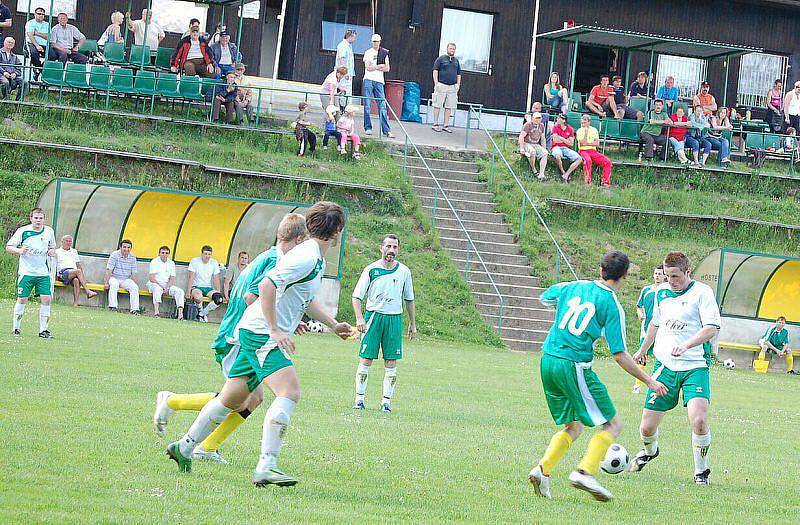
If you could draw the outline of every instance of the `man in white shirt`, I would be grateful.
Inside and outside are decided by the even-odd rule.
[[[165,37],[165,33],[158,24],[152,21],[152,14],[147,9],[143,9],[141,15],[141,19],[135,21],[131,20],[131,14],[126,12],[126,20],[128,29],[132,31],[134,35],[134,41],[135,45],[143,45],[145,42],[145,31],[147,32],[146,39],[146,44],[152,52],[156,51]]]
[[[56,278],[68,287],[71,283],[73,287],[73,305],[78,307],[78,299],[81,286],[85,291],[87,298],[90,299],[97,296],[97,292],[90,290],[88,285],[78,251],[73,246],[73,236],[66,234],[61,239],[61,247],[55,250],[57,262],[57,267]]]
[[[150,261],[147,288],[153,296],[154,316],[160,316],[160,307],[164,293],[174,298],[177,309],[177,316],[178,320],[183,320],[184,299],[185,293],[183,289],[174,285],[176,274],[176,269],[174,261],[170,259],[170,248],[166,245],[159,248],[159,255]]]
[[[198,309],[198,321],[207,322],[207,314],[216,309],[225,300],[221,291],[219,262],[212,258],[212,246],[204,245],[201,250],[201,256],[191,259],[188,270],[188,287],[192,298]],[[206,306],[202,307],[204,296],[212,300]]]
[[[356,39],[357,35],[356,31],[352,29],[345,30],[344,39],[337,45],[335,64],[334,70],[342,65],[347,68],[348,73],[339,81],[339,87],[344,93],[339,99],[340,107],[343,114],[345,108],[349,103],[349,98],[353,93],[353,82],[355,75],[354,53],[352,45]]]
[[[365,107],[364,116],[364,128],[367,135],[372,135],[372,125],[370,116],[371,101],[375,100],[379,110],[380,125],[382,133],[388,137],[394,137],[389,126],[385,97],[385,87],[384,73],[390,72],[389,51],[381,46],[381,36],[373,33],[371,42],[372,46],[364,52],[363,59],[365,66],[365,72],[363,82],[362,96],[366,97],[363,102]]]

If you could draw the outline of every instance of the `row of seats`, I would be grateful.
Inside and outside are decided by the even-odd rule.
[[[174,49],[170,48],[159,47],[156,52],[155,64],[152,67],[150,62],[151,52],[151,47],[144,45],[131,45],[129,53],[126,58],[126,49],[124,43],[106,43],[103,48],[103,54],[108,63],[115,65],[125,65],[139,68],[144,61],[145,68],[153,68],[165,71],[170,71],[170,61],[171,55]]]

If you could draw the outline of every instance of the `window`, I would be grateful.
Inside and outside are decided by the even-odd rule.
[[[53,0],[52,9],[53,20],[55,21],[57,14],[63,12],[67,14],[69,19],[76,19],[77,0]],[[47,15],[49,15],[51,2],[50,0],[17,0],[17,11],[23,13],[33,13],[36,9],[42,7],[45,11],[47,20]],[[30,10],[27,9],[30,4]]]
[[[690,99],[698,93],[700,85],[706,78],[707,62],[702,59],[690,58],[666,55],[659,55],[657,67],[656,90],[663,84],[667,76],[672,76],[675,80],[675,85],[679,91],[679,98],[684,99]]]
[[[745,106],[767,107],[767,93],[773,86],[776,79],[780,79],[785,85],[788,62],[788,57],[784,56],[761,53],[749,53],[741,57],[737,95],[737,104]]]
[[[494,15],[490,14],[447,8],[443,9],[440,45],[440,54],[446,54],[447,43],[456,43],[456,56],[459,60],[462,70],[489,74],[491,44]]]
[[[183,34],[188,30],[190,19],[197,18],[200,22],[201,31],[206,29],[208,6],[189,1],[169,0],[152,0],[153,21],[161,27],[165,32],[169,32]],[[141,11],[134,13],[132,19],[139,19]]]
[[[356,31],[356,40],[352,45],[354,53],[360,54],[371,47],[371,36],[373,32],[373,19],[372,0],[325,0],[323,7],[322,32],[322,50],[335,51],[338,45],[342,40],[347,29],[352,29]]]

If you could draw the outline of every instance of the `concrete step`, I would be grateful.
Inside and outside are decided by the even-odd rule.
[[[519,340],[507,338],[502,339],[508,347],[513,350],[517,351],[532,352],[530,353],[540,352],[546,335],[539,340],[535,341]]]
[[[473,231],[499,233],[503,234],[507,233],[511,233],[510,225],[503,223],[464,220],[462,217],[461,224],[471,232]],[[436,221],[436,225],[440,230],[447,229],[457,229],[461,232],[461,228],[458,221],[454,218],[437,217]]]
[[[475,161],[485,156],[485,152],[478,150],[451,150],[435,147],[418,146],[419,150],[426,161],[438,161],[469,164],[475,163]],[[403,143],[390,146],[389,150],[392,157],[399,158],[402,162],[403,154],[405,149]],[[409,145],[407,157],[419,160],[419,156],[413,146]]]
[[[424,185],[413,184],[414,192],[419,196],[433,197],[438,194],[440,199],[444,192],[451,201],[456,200],[460,200],[487,203],[492,203],[494,199],[494,194],[484,191],[459,190],[455,189],[446,189],[440,190],[433,181],[429,181]]]
[[[475,250],[477,250],[485,262],[484,253],[494,254],[515,255],[519,255],[519,248],[516,244],[488,242],[472,239],[471,244],[465,237],[459,238],[448,238],[440,235],[440,242],[443,247],[448,248],[467,250],[469,247],[472,253],[470,255],[475,255]]]
[[[430,178],[431,173],[438,179],[444,179],[453,181],[482,182],[483,177],[480,173],[473,171],[465,171],[457,169],[443,169],[430,167],[430,173],[424,166],[418,165],[407,165],[406,170],[406,175],[413,177],[425,177]],[[400,167],[402,170],[402,163]]]
[[[470,250],[469,257],[470,268],[476,270],[485,271],[481,264],[481,259],[487,267],[486,271],[519,275],[531,275],[531,269],[529,266],[528,259],[523,255],[501,254],[490,252],[480,251],[480,260],[477,256],[474,250]],[[460,248],[445,247],[450,254],[453,261],[462,264],[456,264],[457,267],[464,271],[467,258],[467,251],[464,247],[464,242],[463,240]]]
[[[446,172],[440,177],[438,173],[434,173],[441,186],[446,190],[452,189],[482,192],[487,191],[487,186],[485,182],[477,181],[471,181],[446,178]],[[411,175],[413,185],[426,186],[434,186],[430,176],[426,173],[423,175],[419,175],[415,174]]]
[[[533,286],[524,286],[514,283],[498,283],[496,278],[494,283],[501,295],[506,295],[528,297],[538,299],[545,289]],[[472,291],[478,293],[482,293],[495,294],[495,289],[490,282],[479,282],[470,280],[468,283]],[[516,276],[521,279],[525,279],[524,277]],[[491,276],[495,279],[495,274]]]
[[[553,321],[552,319],[532,319],[511,317],[503,315],[502,324],[502,334],[506,336],[505,328],[520,328],[532,330],[549,331],[552,325]],[[496,327],[498,323],[498,316],[494,315],[482,314],[482,318],[491,326]]]
[[[462,221],[470,221],[499,224],[505,224],[505,218],[502,213],[494,212],[475,211],[467,210],[457,210],[458,216]],[[441,218],[453,220],[455,216],[450,208],[445,204],[444,208],[437,203],[435,214],[437,220]],[[429,216],[433,216],[434,210],[432,204],[426,204],[423,202],[423,209],[425,209]]]
[[[501,338],[505,341],[510,339],[511,340],[522,342],[528,341],[529,342],[534,342],[543,343],[547,336],[548,330],[521,328],[507,328],[504,323],[501,330]],[[496,323],[492,326],[496,327]]]
[[[538,308],[533,308],[517,306],[503,306],[503,316],[519,318],[544,319],[544,317],[550,311],[541,306]],[[499,305],[495,304],[478,303],[477,305],[478,310],[483,314],[499,316]]]
[[[491,276],[497,286],[521,286],[527,288],[535,288],[540,286],[540,278],[526,274],[518,275],[499,272],[492,272]],[[489,284],[490,281],[482,268],[478,269],[471,265],[470,271],[468,272],[469,282],[476,284]],[[523,267],[530,272],[530,267]]]
[[[515,244],[515,236],[510,233],[490,232],[473,229],[465,225],[470,238],[474,241],[493,242],[505,244]],[[437,222],[437,229],[442,237],[453,238],[464,240],[466,237],[464,230],[457,226],[453,228],[446,228]]]
[[[474,211],[486,213],[490,213],[495,212],[496,205],[491,202],[478,202],[470,200],[453,199],[448,197],[450,203],[456,211]],[[433,208],[434,203],[434,198],[429,196],[419,196],[421,203],[425,206]],[[435,200],[437,208],[443,207],[450,211],[450,207],[445,199],[441,195]]]
[[[506,307],[512,308],[521,307],[536,310],[544,308],[540,301],[536,298],[524,296],[509,295],[503,294],[503,299],[504,311]],[[499,305],[499,297],[493,292],[488,292],[486,293],[473,291],[473,295],[477,303],[489,305]]]

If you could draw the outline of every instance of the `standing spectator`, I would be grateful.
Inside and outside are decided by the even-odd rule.
[[[599,131],[591,125],[591,117],[587,114],[581,115],[581,127],[576,133],[576,138],[578,143],[579,153],[583,160],[583,171],[586,184],[590,187],[592,180],[592,174],[593,162],[602,167],[601,186],[607,188],[611,186],[611,180],[612,164],[609,158],[604,155],[597,150],[599,143]]]
[[[575,140],[575,134],[574,129],[566,122],[566,115],[562,113],[557,116],[555,125],[552,132],[551,139],[551,154],[561,174],[562,178],[565,182],[569,182],[570,175],[583,163],[581,156],[573,149]],[[563,167],[562,160],[565,156],[571,164],[565,172]]]
[[[237,86],[236,113],[240,126],[245,126],[245,115],[246,115],[248,127],[255,125],[255,119],[254,115],[255,109],[252,102],[252,90],[244,86],[245,81],[244,76],[246,66],[242,63],[237,63],[235,71],[235,82]]]
[[[592,88],[586,103],[587,109],[601,117],[610,116],[616,116],[617,110],[616,104],[614,100],[614,90],[609,84],[609,76],[604,74],[601,77],[600,83]]]
[[[201,38],[199,29],[193,28],[189,36],[181,39],[176,48],[171,65],[171,71],[175,73],[181,72],[186,75],[193,76],[197,75],[208,78],[215,78],[215,68],[213,60],[209,50],[207,41]]]
[[[783,315],[776,319],[776,324],[768,329],[759,341],[760,351],[758,357],[759,360],[765,360],[768,352],[774,353],[780,357],[785,357],[787,373],[792,375],[796,374],[793,368],[793,354],[791,349],[788,344],[788,332],[785,327],[786,319]]]
[[[7,29],[11,28],[12,24],[12,15],[10,9],[0,0],[0,39],[2,41]]]
[[[231,291],[241,273],[250,262],[248,252],[244,251],[240,251],[237,256],[237,263],[227,268],[223,284],[223,295],[226,302],[229,301]]]
[[[347,75],[349,70],[343,66],[337,66],[335,70],[328,74],[322,84],[320,91],[320,99],[323,110],[330,105],[336,105],[341,108],[341,104],[338,96],[342,89],[340,85],[341,80]]]
[[[685,115],[685,111],[683,105],[676,105],[670,119],[672,122],[671,126],[667,128],[667,134],[669,142],[676,154],[681,164],[687,164],[689,161],[685,154],[685,148],[686,146],[685,139],[687,132],[687,128],[691,126],[689,118]]]
[[[796,81],[794,84],[794,89],[785,94],[783,106],[783,112],[786,125],[793,127],[796,129],[800,129],[800,81]]]
[[[705,114],[702,106],[696,105],[690,119],[692,128],[686,138],[686,143],[692,150],[694,162],[691,167],[699,167],[704,166],[711,150],[711,143],[707,140],[708,130],[710,125],[708,116]],[[702,147],[702,156],[699,160],[699,152]]]
[[[360,137],[355,131],[355,125],[353,117],[357,107],[353,105],[350,105],[345,108],[344,115],[339,118],[336,124],[340,137],[340,154],[343,155],[347,154],[346,147],[348,140],[353,143],[353,156],[356,160],[360,160]]]
[[[569,111],[569,94],[566,88],[561,84],[558,72],[551,72],[548,83],[544,87],[543,94],[544,98],[543,102],[561,112],[565,114]]]
[[[236,109],[235,107],[237,98],[238,91],[235,80],[235,73],[231,71],[226,76],[226,82],[223,84],[217,84],[214,88],[214,96],[212,114],[212,120],[216,121],[219,119],[221,107],[224,106],[226,111],[226,122],[230,125],[234,120]]]
[[[223,294],[219,290],[221,289],[219,264],[212,256],[213,251],[211,246],[206,245],[201,248],[201,256],[193,258],[190,262],[188,270],[188,287],[192,299],[199,310],[197,318],[202,322],[208,322],[207,314],[217,308],[224,300]],[[211,299],[207,306],[201,308],[204,296]]]
[[[701,85],[700,91],[693,99],[693,106],[702,106],[704,115],[710,116],[713,112],[717,111],[717,104],[714,97],[710,92],[710,84],[705,80]]]
[[[121,28],[121,24],[125,21],[125,15],[118,11],[116,11],[111,14],[110,18],[111,22],[98,40],[98,44],[102,46],[108,43],[124,43],[125,41]]]
[[[433,131],[439,131],[452,132],[448,125],[451,112],[457,108],[459,91],[462,77],[460,63],[455,56],[456,44],[448,43],[446,54],[438,57],[433,65],[433,73],[434,91],[432,97],[434,120]],[[444,114],[442,126],[438,124],[440,108],[444,106]]]
[[[69,235],[64,235],[61,239],[61,246],[55,250],[55,254],[57,263],[56,278],[66,286],[73,285],[73,306],[78,306],[78,300],[81,287],[85,290],[86,295],[89,300],[98,294],[89,288],[81,260],[77,250],[73,246],[73,238]]]
[[[200,28],[200,21],[196,18],[192,18],[189,23],[189,27],[187,31],[182,35],[182,38],[190,36],[192,30],[196,29],[200,34],[200,38],[205,41],[210,43],[211,39],[210,35],[204,30]]]
[[[636,80],[630,85],[629,92],[629,98],[648,98],[648,75],[644,72],[638,72]]]
[[[767,107],[766,120],[770,126],[770,130],[774,133],[780,132],[783,126],[782,110],[783,102],[782,82],[780,79],[776,79],[774,84],[767,94]]]
[[[307,118],[308,103],[301,101],[298,105],[299,113],[295,121],[295,135],[299,145],[297,156],[302,158],[306,152],[314,153],[316,146],[316,135],[307,127],[313,124]]]
[[[679,92],[678,88],[674,86],[674,77],[668,75],[665,80],[665,84],[659,88],[656,97],[663,100],[668,112],[672,112],[675,102],[677,102],[679,96]]]
[[[216,74],[224,76],[230,72],[234,72],[236,62],[242,58],[235,43],[231,42],[230,34],[226,31],[222,31],[219,36],[219,41],[210,45],[213,60],[216,65]]]
[[[352,29],[345,30],[344,38],[337,46],[335,61],[335,67],[347,67],[347,73],[340,81],[340,87],[343,95],[340,99],[340,109],[349,104],[349,98],[353,93],[353,84],[355,73],[355,67],[354,54],[352,46],[356,39],[357,35],[356,31]]]
[[[337,148],[341,141],[341,135],[337,128],[337,122],[336,115],[339,109],[334,105],[330,105],[325,109],[326,115],[324,130],[323,145],[323,149],[327,151],[329,139],[331,137],[335,138]]]
[[[160,307],[163,295],[167,295],[174,298],[177,309],[177,317],[179,320],[183,319],[184,301],[185,294],[184,290],[174,285],[176,274],[176,267],[174,262],[170,257],[170,248],[166,245],[159,248],[159,255],[150,261],[149,266],[147,289],[151,293],[153,298],[154,316],[160,317]]]
[[[541,113],[534,113],[531,117],[531,121],[525,124],[522,128],[518,139],[519,149],[519,153],[526,157],[533,172],[537,173],[536,160],[539,159],[538,176],[538,180],[544,180],[548,154],[545,133],[545,128],[542,122],[542,117]]]
[[[136,257],[131,253],[132,247],[132,242],[126,239],[121,242],[119,249],[111,253],[106,268],[104,278],[104,288],[108,293],[108,308],[116,311],[118,307],[118,292],[120,287],[128,291],[130,302],[130,312],[135,315],[139,315],[139,288],[136,281],[137,265]]]
[[[718,151],[718,162],[720,166],[725,167],[730,163],[730,143],[728,139],[724,137],[723,132],[732,130],[733,126],[728,115],[728,109],[725,107],[720,107],[716,116],[712,115],[710,121],[710,126],[706,139],[711,145],[711,149]]]
[[[390,71],[389,51],[381,46],[381,36],[373,33],[371,41],[371,48],[364,52],[363,59],[365,66],[362,94],[364,98],[364,128],[367,135],[372,135],[372,125],[370,117],[370,109],[372,101],[375,100],[379,113],[379,117],[382,133],[388,137],[393,138],[389,124],[385,98],[384,79],[384,74]]]
[[[643,113],[630,107],[628,104],[628,99],[625,93],[625,89],[622,85],[623,80],[621,76],[617,75],[613,77],[612,86],[614,90],[614,100],[617,108],[616,115],[616,119],[639,120],[643,120]]]
[[[672,125],[672,121],[664,109],[663,101],[659,99],[655,99],[653,109],[648,112],[645,125],[641,129],[639,136],[645,144],[645,161],[652,161],[654,154],[654,145],[657,144],[662,146],[666,145],[667,139],[664,133],[664,125]]]
[[[62,12],[58,14],[57,18],[58,22],[50,31],[50,43],[49,60],[58,60],[65,64],[69,60],[78,64],[87,64],[88,58],[78,51],[86,39],[85,35],[76,27],[68,23],[68,18],[67,14]]]
[[[15,39],[9,36],[3,40],[3,46],[0,50],[0,96],[4,99],[8,98],[13,90],[17,89],[16,100],[20,100],[22,96],[24,89],[22,65],[14,51]]]
[[[25,26],[25,33],[28,41],[27,44],[31,59],[31,62],[34,67],[33,74],[34,80],[37,81],[41,72],[42,62],[44,56],[50,29],[49,25],[45,20],[45,10],[39,6],[34,12],[34,18],[28,21]]]
[[[147,45],[151,52],[155,52],[158,48],[165,37],[165,32],[158,24],[152,21],[152,12],[148,12],[147,8],[141,11],[141,19],[135,21],[131,20],[131,14],[127,11],[125,15],[128,28],[133,32],[135,45]],[[147,39],[145,43],[145,31],[147,32]]]

